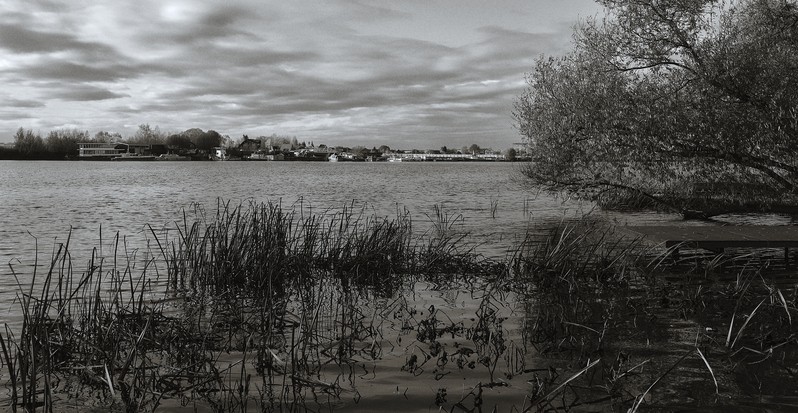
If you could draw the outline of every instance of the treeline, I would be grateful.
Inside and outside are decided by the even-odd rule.
[[[177,152],[188,151],[208,152],[214,147],[223,145],[228,138],[213,130],[204,131],[198,128],[193,128],[182,132],[170,134],[162,132],[157,126],[152,127],[148,124],[141,124],[134,135],[124,139],[121,134],[101,131],[92,136],[88,132],[75,129],[61,129],[50,131],[44,138],[40,133],[20,127],[14,135],[14,143],[12,148],[0,147],[0,159],[37,160],[49,160],[72,159],[77,158],[79,154],[79,143],[93,142],[112,143],[123,143],[149,145],[162,145],[169,149]]]
[[[14,144],[13,148],[0,147],[0,159],[65,159],[77,157],[79,148],[77,143],[91,141],[88,132],[74,129],[56,130],[50,131],[45,138],[29,129],[19,128],[14,136]]]

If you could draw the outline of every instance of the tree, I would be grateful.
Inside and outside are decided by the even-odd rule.
[[[510,148],[505,151],[505,159],[509,161],[515,161],[517,157],[517,152],[514,148]]]
[[[360,158],[365,158],[369,152],[367,148],[363,146],[358,145],[351,148],[350,152],[356,156]]]
[[[166,140],[166,145],[171,149],[183,150],[190,149],[193,144],[189,137],[182,134],[171,134]]]
[[[60,130],[54,130],[49,132],[45,142],[48,153],[49,152],[58,158],[71,157],[76,157],[79,153],[79,147],[78,143],[89,141],[89,135],[87,131],[80,131],[76,129],[62,129]]]
[[[381,153],[384,154],[389,153],[391,150],[389,146],[385,145],[381,145],[377,150]]]
[[[93,141],[98,142],[108,143],[118,141],[122,139],[121,135],[118,133],[112,133],[105,131],[100,131],[95,134]]]
[[[528,89],[516,102],[514,113],[520,132],[527,138],[533,160],[525,174],[548,190],[565,191],[594,200],[615,190],[640,195],[680,212],[695,207],[691,191],[704,184],[767,188],[770,194],[795,194],[798,183],[798,26],[798,8],[793,0],[743,0],[729,4],[711,0],[601,0],[607,11],[604,20],[588,20],[576,29],[574,50],[561,58],[540,58],[527,76]]]
[[[20,127],[14,135],[14,147],[19,153],[25,157],[41,157],[46,151],[46,147],[44,142],[40,135],[35,133],[31,130]]]
[[[209,151],[213,148],[221,146],[224,140],[222,136],[217,132],[213,130],[209,130],[209,131],[196,134],[193,140],[198,150]]]
[[[475,155],[481,152],[481,150],[480,146],[476,144],[473,144],[468,147],[468,150],[470,153]]]
[[[128,141],[129,143],[144,144],[164,144],[166,139],[166,135],[160,131],[159,126],[152,127],[148,124],[141,124],[135,134]]]

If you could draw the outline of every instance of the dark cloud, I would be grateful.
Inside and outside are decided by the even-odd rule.
[[[71,87],[60,90],[53,91],[51,95],[52,97],[66,101],[76,101],[80,102],[95,101],[99,101],[129,97],[127,94],[116,93],[106,89],[88,85],[76,85]]]
[[[87,42],[79,40],[72,34],[60,32],[47,32],[34,30],[21,24],[5,23],[0,23],[0,47],[13,52],[20,53],[45,53],[65,51],[75,51],[87,53],[93,55],[116,54],[114,49],[104,44],[95,42]]]
[[[0,120],[7,121],[14,121],[28,119],[35,119],[36,114],[28,112],[21,111],[15,110],[11,111],[7,110],[0,110]]]
[[[131,67],[120,65],[103,66],[99,65],[95,66],[58,60],[47,60],[47,61],[24,68],[25,74],[31,78],[49,80],[59,80],[73,82],[104,82],[120,80],[136,76],[139,73]]]
[[[37,108],[45,106],[43,102],[36,100],[28,99],[24,99],[8,98],[2,100],[3,106],[7,107],[20,108]]]

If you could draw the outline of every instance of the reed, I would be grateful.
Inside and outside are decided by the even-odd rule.
[[[0,330],[0,353],[12,411],[62,411],[72,404],[137,412],[188,406],[207,411],[333,411],[345,398],[360,399],[358,388],[365,376],[374,375],[382,360],[404,346],[407,357],[400,373],[436,384],[428,402],[442,409],[481,410],[503,386],[531,386],[521,411],[586,409],[631,411],[665,398],[682,382],[724,401],[734,377],[750,371],[761,380],[785,379],[797,359],[796,290],[789,282],[768,279],[767,260],[746,253],[706,260],[704,270],[692,269],[615,235],[611,226],[588,218],[532,233],[504,263],[482,258],[462,229],[462,217],[434,206],[426,231],[416,231],[407,210],[388,218],[376,217],[353,205],[312,213],[303,206],[249,203],[235,205],[220,201],[211,213],[197,206],[183,214],[176,236],[167,241],[150,228],[153,239],[145,250],[132,250],[118,234],[111,241],[111,248],[97,248],[83,268],[73,264],[68,241],[56,247],[46,263],[25,274],[12,264],[22,321]],[[467,292],[475,307],[467,315],[437,304],[415,309],[416,284]],[[469,378],[460,392],[445,383],[453,373]],[[690,340],[675,339],[674,324],[691,329]]]

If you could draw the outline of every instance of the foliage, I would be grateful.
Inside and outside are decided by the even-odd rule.
[[[93,141],[97,142],[101,142],[108,143],[122,140],[122,136],[118,133],[113,133],[106,131],[100,131],[95,134]]]
[[[169,136],[166,140],[166,145],[171,148],[184,149],[190,149],[194,144],[189,137],[183,134],[174,134]]]
[[[473,144],[468,147],[468,151],[473,154],[476,154],[481,152],[481,150],[480,146],[476,144]]]
[[[217,132],[213,130],[208,130],[210,131],[198,133],[192,140],[196,144],[197,149],[207,151],[211,150],[214,147],[221,146],[223,139],[221,135]]]
[[[45,152],[46,147],[44,142],[40,135],[35,133],[31,130],[26,130],[20,127],[14,135],[14,147],[19,153],[25,156],[29,156]]]
[[[79,149],[78,143],[89,141],[89,135],[87,131],[80,131],[76,129],[63,129],[50,131],[46,139],[46,145],[47,151],[60,158],[69,157],[78,157]]]
[[[134,136],[128,139],[128,143],[145,144],[161,144],[165,143],[166,135],[160,131],[159,126],[152,127],[148,124],[141,124]]]
[[[796,194],[798,166],[795,156],[798,144],[798,8],[793,0],[745,0],[728,4],[715,1],[655,0],[601,0],[608,13],[603,20],[590,19],[576,28],[574,50],[563,58],[541,57],[527,78],[528,89],[517,99],[514,112],[520,131],[528,140],[533,160],[525,174],[549,190],[562,190],[593,200],[608,190],[636,193],[679,211],[689,210],[695,186],[710,183],[742,183],[767,187],[773,199]]]
[[[506,160],[511,161],[515,161],[517,157],[517,152],[514,148],[510,148],[506,150],[505,155]]]

